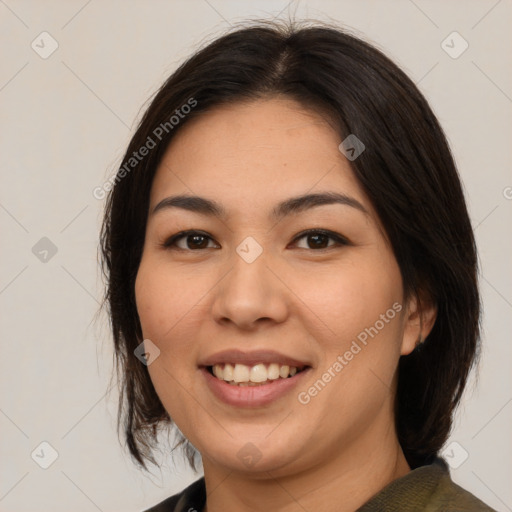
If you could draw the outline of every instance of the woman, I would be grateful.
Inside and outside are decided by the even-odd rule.
[[[131,455],[145,469],[161,429],[175,424],[192,467],[195,455],[200,453],[205,477],[149,510],[153,511],[257,511],[492,510],[451,481],[445,462],[437,456],[449,434],[453,415],[479,347],[479,301],[475,244],[458,175],[443,132],[422,94],[399,68],[375,48],[333,26],[257,23],[222,36],[191,57],[164,84],[151,103],[129,145],[108,200],[101,238],[110,313],[122,384],[121,419]]]

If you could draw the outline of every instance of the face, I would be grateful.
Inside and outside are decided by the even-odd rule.
[[[205,464],[255,473],[273,470],[275,475],[305,469],[326,460],[372,451],[393,428],[393,400],[399,356],[411,352],[420,331],[412,320],[414,305],[404,303],[400,270],[376,214],[339,147],[341,139],[334,129],[317,113],[306,111],[292,100],[270,99],[215,108],[184,126],[173,140],[153,180],[143,254],[136,281],[136,300],[144,338],[159,349],[159,355],[148,367],[152,382],[166,410],[182,432],[201,453]]]

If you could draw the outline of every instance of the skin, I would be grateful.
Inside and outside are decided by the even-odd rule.
[[[412,352],[418,339],[427,337],[435,319],[435,307],[419,309],[415,298],[404,301],[400,270],[375,211],[338,146],[342,139],[323,117],[286,98],[276,97],[215,108],[186,124],[175,136],[157,171],[151,190],[150,209],[142,258],[136,281],[136,300],[144,337],[159,347],[160,355],[148,368],[157,393],[175,423],[202,455],[207,492],[207,511],[354,511],[390,482],[410,471],[396,436],[393,409],[399,357]],[[231,347],[244,350],[273,349],[311,364],[305,384],[266,406],[244,409],[220,402],[209,389],[197,365],[202,358]],[[402,308],[307,405],[299,402],[297,394],[311,387],[365,329],[375,324],[397,302]],[[358,200],[368,213],[342,204],[321,205],[274,221],[268,215],[276,204],[291,197],[314,192],[339,192]],[[178,194],[198,195],[219,202],[229,214],[224,220],[174,207],[150,213],[163,198]],[[323,250],[307,237],[294,241],[297,235],[308,228],[328,229],[350,240],[347,246],[328,238],[321,238]],[[200,249],[185,237],[174,248],[162,246],[170,236],[187,229],[201,230],[211,238],[200,239]],[[264,250],[250,265],[235,250],[248,235],[254,238]],[[257,463],[248,468],[237,454],[250,441],[262,456]]]

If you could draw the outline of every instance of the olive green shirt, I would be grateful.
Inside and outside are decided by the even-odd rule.
[[[446,463],[438,457],[432,464],[419,467],[411,471],[406,475],[392,482],[380,491],[356,511],[357,512],[490,512],[496,512],[470,493],[459,486],[452,481]],[[144,512],[202,512],[206,502],[206,493],[204,477],[193,483],[180,493],[168,498]]]

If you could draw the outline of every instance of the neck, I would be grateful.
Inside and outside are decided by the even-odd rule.
[[[407,474],[410,470],[394,432],[387,438],[370,436],[373,440],[365,438],[327,459],[316,466],[300,472],[289,471],[285,474],[269,471],[261,472],[257,475],[247,475],[220,467],[210,460],[203,459],[207,497],[207,505],[203,512],[218,512],[228,510],[236,510],[240,512],[266,512],[270,510],[278,512],[302,512],[306,510],[315,510],[319,512],[352,512],[361,506],[392,481]]]

